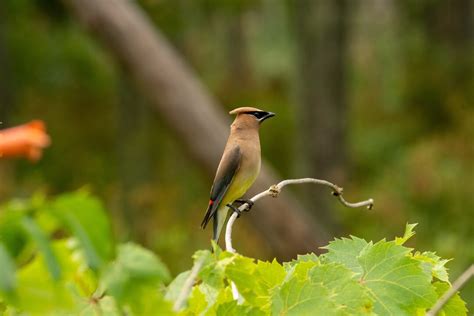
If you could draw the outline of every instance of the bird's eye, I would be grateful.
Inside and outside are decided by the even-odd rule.
[[[266,113],[262,112],[254,111],[256,112],[254,112],[249,113],[253,115],[259,120],[264,117]]]

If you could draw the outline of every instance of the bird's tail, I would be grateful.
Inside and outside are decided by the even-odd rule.
[[[218,243],[219,237],[227,217],[227,212],[228,214],[229,207],[225,206],[221,206],[217,211],[214,216],[213,221],[213,240]]]

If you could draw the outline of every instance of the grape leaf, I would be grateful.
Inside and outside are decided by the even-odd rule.
[[[363,271],[357,259],[362,250],[368,247],[372,247],[372,242],[368,242],[363,239],[352,236],[350,239],[346,238],[336,239],[328,244],[330,245],[321,248],[329,250],[328,252],[320,257],[324,262],[331,262],[340,263],[344,265],[351,270],[360,275],[361,275]]]
[[[282,283],[285,278],[286,274],[285,270],[282,265],[280,265],[275,258],[272,262],[268,262],[258,261],[256,267],[256,278],[258,278],[260,282],[260,288],[259,294],[264,295],[270,292],[271,289]]]
[[[421,262],[422,267],[427,274],[440,280],[449,283],[449,279],[447,269],[445,266],[451,259],[442,259],[433,252],[425,252],[421,253],[416,251],[413,258]]]
[[[418,224],[419,223],[409,224],[407,222],[405,230],[404,235],[403,237],[396,237],[395,239],[395,243],[398,245],[402,245],[407,241],[413,236],[415,235],[414,229]]]
[[[410,249],[399,245],[392,241],[388,242],[383,240],[373,245],[364,249],[358,258],[358,261],[363,271],[363,274],[360,280],[369,290],[370,294],[375,301],[374,308],[376,313],[382,315],[412,315],[416,313],[417,308],[427,308],[431,306],[436,299],[436,294],[431,284],[431,278],[424,273],[418,261],[409,256]]]
[[[341,313],[337,312],[337,304],[329,299],[331,295],[330,291],[320,282],[314,283],[309,280],[302,280],[297,277],[293,277],[275,289],[272,299],[271,311],[273,315],[315,315],[316,310],[319,315],[341,315]]]
[[[296,264],[293,270],[281,286],[276,287],[273,292],[272,301],[272,313],[280,315],[372,315],[372,304],[370,296],[364,288],[354,277],[354,273],[342,265],[332,263],[323,265],[317,262],[313,262],[303,261]]]
[[[236,255],[232,263],[227,266],[226,271],[226,276],[235,283],[240,294],[244,297],[246,301],[260,307],[264,310],[270,309],[270,290],[281,283],[284,279],[286,274],[284,268],[275,259],[272,263],[259,261],[256,264],[253,259],[248,258],[238,255]]]
[[[340,305],[339,310],[350,315],[372,315],[372,300],[368,294],[367,290],[355,279],[353,278],[354,273],[342,265],[333,263],[322,265],[317,265],[310,270],[308,275],[312,282],[321,282],[325,287],[329,289],[332,294],[331,299]]]
[[[293,259],[292,261],[283,263],[283,268],[284,266],[285,270],[290,271],[293,266],[301,262],[317,262],[320,260],[319,259],[316,254],[312,253],[308,253],[308,254],[301,255],[297,255],[297,259]]]
[[[205,262],[204,266],[199,273],[199,277],[201,278],[202,282],[207,284],[218,289],[223,288],[224,286],[225,270],[227,265],[231,264],[234,259],[234,255],[228,252],[222,251],[224,252],[214,253],[208,256]]]
[[[241,295],[247,300],[253,303],[257,304],[261,303],[257,294],[259,291],[260,281],[255,276],[256,265],[252,259],[239,255],[234,255],[231,262],[226,266],[225,273],[228,278],[235,283]]]

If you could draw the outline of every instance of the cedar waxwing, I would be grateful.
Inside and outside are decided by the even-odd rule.
[[[228,113],[237,115],[231,126],[230,134],[217,170],[211,190],[209,205],[201,226],[204,229],[211,218],[213,218],[213,239],[217,241],[226,219],[229,207],[236,210],[231,204],[235,202],[248,202],[240,199],[254,182],[259,174],[261,162],[261,155],[259,135],[259,128],[261,123],[276,114],[264,111],[251,107],[242,107],[233,110]],[[250,208],[253,203],[249,203]]]

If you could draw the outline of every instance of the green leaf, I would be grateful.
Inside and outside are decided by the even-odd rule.
[[[11,302],[15,307],[29,314],[38,315],[52,314],[56,313],[60,314],[71,313],[75,310],[76,300],[79,296],[78,286],[74,281],[86,282],[87,275],[78,272],[82,264],[78,259],[74,258],[73,252],[67,246],[65,241],[59,241],[52,244],[53,250],[56,253],[62,273],[62,278],[58,281],[54,281],[48,270],[46,262],[43,257],[43,253],[39,253],[30,263],[20,269],[17,275],[18,283],[15,300]]]
[[[256,316],[263,316],[268,314],[266,313],[256,307],[254,307],[246,305],[238,305],[237,301],[233,301],[227,302],[222,304],[217,308],[216,315],[219,316],[228,316],[226,315],[233,316],[239,316],[243,315]]]
[[[112,316],[123,315],[123,311],[119,309],[116,302],[113,297],[109,296],[104,296],[99,299],[95,300],[92,299],[86,300],[81,304],[78,305],[77,312],[73,315],[88,316]]]
[[[136,244],[131,243],[119,245],[118,252],[117,262],[122,265],[133,278],[142,278],[150,280],[158,280],[164,282],[170,281],[170,274],[167,268],[161,260],[151,251]]]
[[[128,293],[126,298],[122,299],[119,303],[123,310],[125,310],[127,315],[163,315],[163,316],[176,314],[172,311],[172,306],[170,302],[166,301],[155,285],[142,285],[132,284],[131,289]]]
[[[409,256],[410,249],[396,244],[395,242],[387,242],[382,240],[374,245],[363,250],[358,258],[358,261],[364,273],[359,281],[368,288],[371,296],[375,302],[375,313],[382,315],[415,315],[418,308],[428,308],[433,304],[436,298],[436,294],[431,284],[431,278],[424,273],[418,261]]]
[[[330,291],[320,282],[313,282],[307,279],[306,280],[302,280],[297,277],[293,277],[282,285],[276,288],[272,297],[271,311],[273,315],[315,315],[315,311],[321,315],[343,315],[337,311],[337,304],[333,301],[329,299],[331,295]]]
[[[292,267],[301,262],[319,262],[319,259],[316,254],[312,253],[307,253],[309,254],[301,255],[297,255],[297,259],[293,259],[292,261],[283,263],[283,267],[288,271],[292,270]]]
[[[395,239],[395,243],[398,245],[402,245],[413,236],[415,235],[414,229],[418,224],[419,223],[409,224],[407,222],[405,230],[404,235],[403,237],[396,237]]]
[[[239,292],[247,302],[260,307],[263,310],[270,310],[270,291],[284,280],[286,275],[285,269],[274,259],[272,263],[259,261],[256,264],[253,259],[247,258],[236,254],[231,264],[227,265],[226,272],[225,272],[228,279],[234,282]]]
[[[425,252],[421,253],[417,251],[413,256],[414,259],[420,261],[424,270],[427,274],[440,280],[449,283],[449,278],[447,270],[445,266],[451,259],[442,259],[433,252]]]
[[[217,289],[224,288],[225,267],[233,261],[234,255],[230,253],[226,252],[220,252],[219,256],[215,253],[211,254],[203,253],[200,254],[207,256],[204,265],[204,266],[198,274],[202,281],[204,283],[208,284],[213,287]],[[196,253],[195,257],[197,261]]]
[[[61,276],[61,271],[58,260],[55,255],[51,246],[50,242],[47,237],[30,217],[25,216],[22,220],[22,225],[36,243],[39,249],[42,253],[49,272],[55,281],[59,280]]]
[[[467,311],[466,304],[459,295],[458,291],[443,307],[441,311],[438,315],[441,316],[463,316],[467,315]],[[450,284],[443,282],[437,282],[433,283],[436,292],[439,298],[450,288]]]
[[[328,246],[323,247],[321,248],[329,250],[327,253],[320,256],[320,257],[323,262],[330,262],[339,263],[344,265],[351,270],[360,275],[363,273],[362,267],[360,265],[357,258],[362,251],[366,248],[372,246],[372,242],[368,242],[362,239],[353,236],[349,239],[347,238],[335,239],[335,241],[330,242]]]
[[[372,300],[368,294],[368,291],[354,278],[354,273],[342,265],[333,263],[322,265],[317,265],[310,270],[308,275],[311,282],[321,282],[332,294],[331,300],[335,302],[339,305],[338,309],[342,312],[346,313],[349,315],[368,315],[372,314]]]
[[[297,257],[296,261],[299,262],[308,262],[306,261],[318,262],[319,260],[319,259],[316,254],[312,253],[307,253],[309,254],[301,255],[297,255]]]
[[[282,283],[285,278],[286,274],[285,270],[282,265],[280,265],[275,258],[272,262],[268,262],[258,261],[256,267],[255,273],[255,277],[259,280],[259,293],[257,294],[263,295],[267,295],[273,288]]]
[[[186,280],[189,276],[191,272],[191,271],[188,270],[179,274],[169,285],[167,288],[166,294],[165,295],[165,299],[171,302],[175,302],[181,292],[181,291]]]
[[[10,255],[3,244],[1,242],[0,245],[0,291],[7,294],[12,293],[16,286],[15,270],[15,266],[13,261]]]
[[[111,236],[111,230],[109,222],[104,209],[99,201],[83,191],[77,191],[79,192],[63,195],[56,199],[52,204],[53,211],[69,230],[79,241],[85,253],[88,263],[92,268],[97,270],[107,261],[113,257],[113,244]]]
[[[19,256],[26,246],[29,239],[27,234],[22,227],[21,223],[24,213],[22,210],[18,210],[10,206],[0,209],[0,240],[6,249],[13,258]]]
[[[331,315],[372,315],[372,301],[366,290],[354,277],[354,273],[341,264],[336,264],[332,263],[323,265],[318,262],[310,261],[303,261],[296,264],[293,270],[285,282],[273,291],[272,302],[272,314],[285,315]]]
[[[258,300],[257,294],[260,280],[256,278],[254,274],[256,269],[256,265],[253,259],[239,255],[235,255],[231,263],[226,266],[225,273],[228,278],[235,283],[241,295],[246,299],[256,303],[256,300]]]
[[[163,282],[167,282],[170,278],[170,274],[167,268],[155,254],[148,250],[138,245],[131,243],[128,243],[118,246],[118,256],[110,265],[105,274],[103,279],[109,293],[120,301],[124,299],[133,292],[138,290],[142,286],[154,285],[155,286]]]
[[[206,295],[201,291],[200,286],[196,286],[192,289],[188,302],[188,307],[186,310],[188,315],[199,315],[203,314],[206,309],[210,308],[209,303],[206,298]]]

